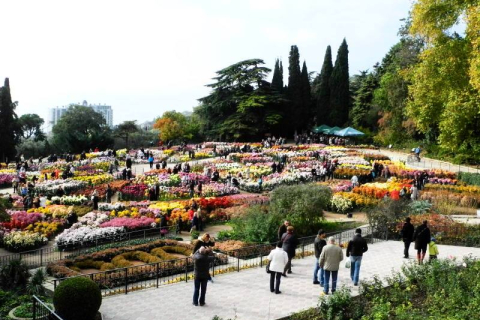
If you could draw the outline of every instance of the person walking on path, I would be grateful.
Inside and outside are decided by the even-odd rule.
[[[149,165],[151,170],[153,167],[154,159],[153,155],[150,155],[148,159]]]
[[[323,249],[318,262],[320,266],[325,272],[325,280],[324,285],[323,294],[327,295],[329,291],[329,287],[330,275],[332,279],[332,284],[331,293],[333,294],[336,290],[339,266],[344,257],[342,249],[339,246],[335,245],[335,240],[332,236],[328,238],[328,243]]]
[[[360,270],[363,254],[368,250],[368,246],[366,241],[361,235],[362,230],[359,228],[355,230],[355,234],[352,240],[349,241],[346,253],[346,257],[350,257],[351,267],[351,273],[350,275],[355,287],[358,286]]]
[[[404,258],[408,259],[409,257],[409,248],[413,238],[414,231],[414,227],[411,223],[411,218],[407,217],[401,231],[401,236],[403,240],[404,244]]]
[[[215,257],[210,247],[202,247],[193,255],[194,269],[194,285],[193,306],[199,306],[197,305],[204,306],[205,304],[205,299],[208,281],[210,277],[209,270],[210,263],[214,261]]]
[[[283,244],[282,249],[287,253],[288,257],[288,261],[284,269],[283,276],[287,277],[286,276],[286,271],[290,274],[292,273],[291,268],[291,261],[295,256],[295,254],[296,248],[299,242],[298,237],[294,234],[294,230],[293,226],[288,226],[287,231],[287,232],[283,234],[281,240]]]
[[[432,237],[430,242],[429,245],[429,261],[437,259],[437,258],[439,254],[438,248],[436,244],[436,239]]]
[[[419,264],[422,264],[426,254],[427,245],[431,242],[431,237],[430,230],[427,225],[428,221],[424,220],[422,224],[416,228],[413,238],[415,242],[415,248],[417,251],[417,260]]]
[[[279,227],[277,234],[278,234],[278,240],[281,240],[283,235],[283,234],[287,232],[287,229],[289,225],[289,221],[285,220],[283,224]]]
[[[289,259],[287,253],[282,249],[283,243],[278,240],[276,248],[271,251],[267,258],[270,264],[269,268],[270,274],[270,291],[280,295],[281,291],[279,289],[280,287],[281,277],[287,263]]]
[[[321,254],[322,250],[327,244],[325,239],[326,235],[326,234],[322,228],[321,230],[319,230],[314,242],[315,256],[316,257],[315,262],[313,278],[313,284],[318,284],[321,286],[325,285],[324,284],[324,271],[319,265],[319,261],[318,261]]]

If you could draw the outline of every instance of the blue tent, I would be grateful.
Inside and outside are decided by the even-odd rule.
[[[365,134],[353,128],[349,127],[348,127],[341,130],[335,132],[334,135],[342,137],[346,137],[361,136]]]
[[[322,132],[325,134],[331,135],[335,135],[337,131],[343,130],[339,127],[335,126],[336,127],[333,127],[329,129],[326,129]]]
[[[319,126],[313,129],[313,132],[318,133],[320,133],[324,131],[325,130],[331,129],[330,128],[330,127],[326,125],[323,125]]]

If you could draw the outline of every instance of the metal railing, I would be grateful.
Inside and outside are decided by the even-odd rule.
[[[112,238],[110,237],[98,238],[87,243],[78,243],[77,245],[68,247],[50,247],[16,253],[9,255],[0,256],[0,266],[8,263],[12,260],[20,260],[26,263],[29,268],[35,268],[45,266],[49,263],[81,254],[92,248],[102,245],[117,243],[138,239],[153,239],[165,237],[172,235],[176,231],[176,226],[171,226],[167,227],[163,227],[140,230],[124,233]]]
[[[37,297],[33,294],[32,300],[33,316],[33,320],[63,320],[60,316],[55,313],[48,305],[43,302]]]
[[[127,294],[128,292],[140,290],[153,287],[158,288],[163,285],[173,284],[179,282],[187,282],[194,279],[194,265],[191,257],[178,259],[122,268],[76,276],[74,277],[88,277],[99,285],[103,296],[108,296],[118,294]],[[222,274],[233,272],[239,272],[246,269],[261,267],[266,266],[266,258],[270,252],[275,246],[275,244],[262,244],[229,251],[217,253],[215,262],[211,266],[211,273],[212,277]],[[316,236],[299,238],[299,244],[296,251],[296,258],[301,259],[309,256],[314,255],[314,241]],[[355,229],[342,232],[327,234],[327,236],[333,236],[337,243],[344,245],[354,237]],[[362,233],[369,243],[375,243],[384,240],[375,238],[372,233],[370,227],[362,227]],[[59,283],[67,278],[53,279],[54,290]]]

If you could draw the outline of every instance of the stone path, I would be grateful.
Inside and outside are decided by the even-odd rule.
[[[312,285],[312,277],[314,257],[307,258],[294,261],[292,269],[294,273],[283,279],[280,288],[282,294],[276,295],[269,292],[269,277],[263,268],[244,270],[238,273],[232,273],[214,277],[214,283],[208,283],[206,306],[202,307],[192,306],[193,282],[182,283],[116,296],[104,298],[101,310],[107,320],[151,320],[155,319],[174,320],[194,319],[199,320],[211,320],[216,314],[226,320],[230,318],[240,320],[271,320],[287,316],[294,312],[306,309],[317,305],[321,289],[318,285]],[[371,279],[375,275],[383,277],[390,275],[393,270],[399,271],[402,263],[414,263],[413,259],[407,260],[402,258],[403,254],[403,243],[396,241],[390,241],[371,244],[362,262],[361,279]],[[439,245],[440,258],[453,257],[462,257],[470,254],[480,258],[480,248],[471,248]],[[352,288],[352,294],[358,294],[358,287],[354,287],[349,279],[349,269],[345,269],[342,262],[338,282],[339,286],[347,286]],[[411,248],[412,257],[414,252]]]

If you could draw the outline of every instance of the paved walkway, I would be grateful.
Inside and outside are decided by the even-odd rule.
[[[287,316],[294,312],[306,309],[317,305],[321,289],[318,285],[312,285],[312,277],[314,256],[299,260],[294,260],[293,267],[294,273],[283,279],[280,288],[282,294],[276,295],[269,292],[269,277],[263,268],[252,269],[239,272],[216,276],[213,284],[209,283],[207,293],[206,306],[201,307],[192,306],[193,282],[182,283],[116,296],[104,298],[101,310],[107,320],[151,320],[155,319],[174,320],[194,319],[199,320],[211,320],[216,314],[226,320],[230,318],[240,320],[271,320]],[[375,275],[383,277],[390,275],[393,270],[399,271],[403,263],[413,263],[413,259],[407,260],[403,259],[403,243],[396,241],[388,241],[371,245],[362,262],[361,279],[371,279]],[[440,258],[449,257],[462,257],[470,254],[480,258],[480,248],[470,248],[439,245]],[[352,288],[352,294],[358,294],[358,287],[354,287],[349,279],[349,269],[345,269],[342,263],[339,275],[339,286],[345,285]]]
[[[456,165],[452,163],[444,161],[429,158],[421,157],[421,161],[417,162],[407,163],[409,167],[420,169],[438,169],[455,172],[461,172],[480,173],[480,169],[467,166],[460,165]],[[387,156],[392,160],[397,161],[407,161],[408,153],[399,152],[386,149],[377,150],[369,149],[357,149],[360,151],[366,153],[377,153],[383,154]]]

